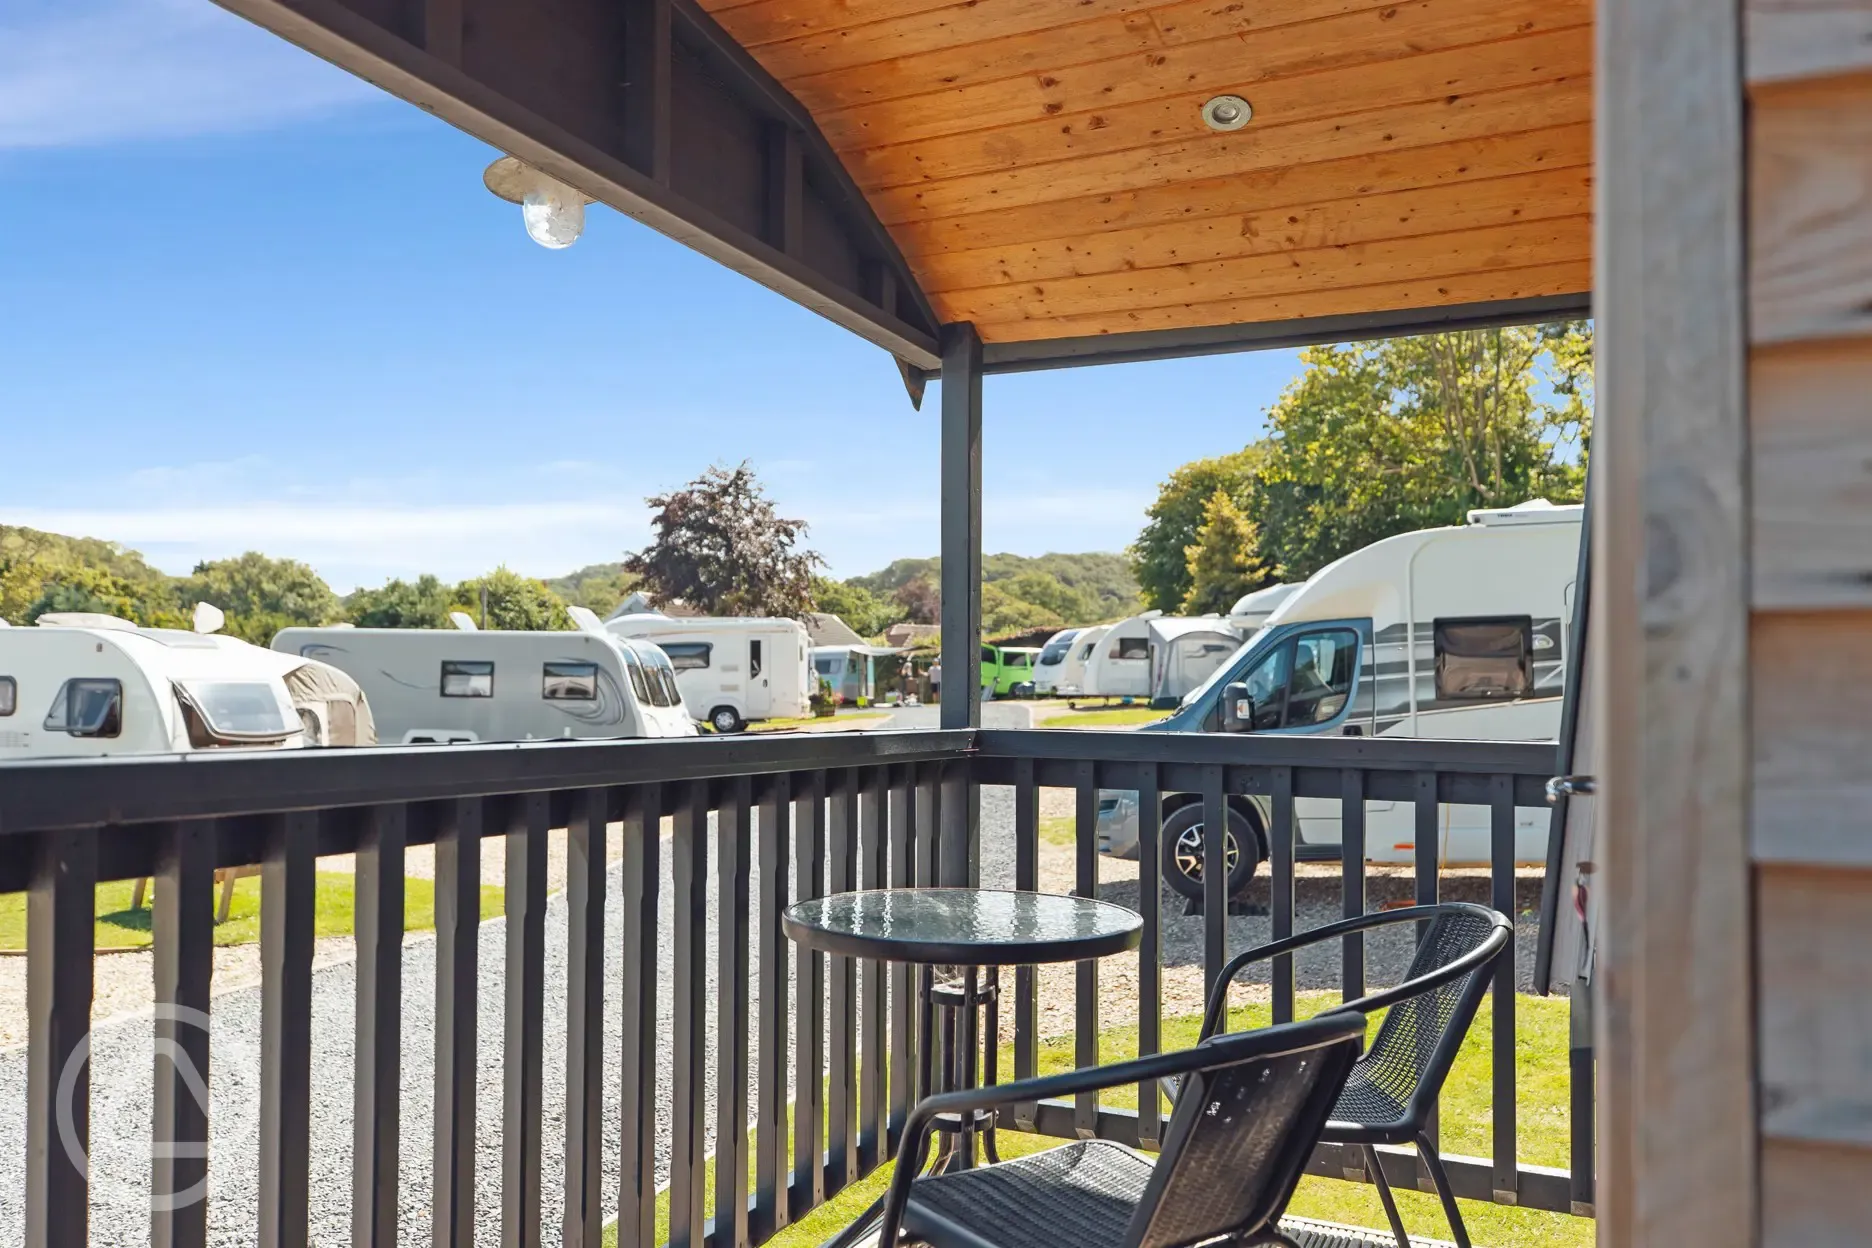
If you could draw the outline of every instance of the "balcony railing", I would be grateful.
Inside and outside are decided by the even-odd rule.
[[[1341,801],[1343,911],[1365,911],[1364,802],[1411,802],[1417,814],[1416,899],[1436,899],[1439,804],[1483,804],[1494,828],[1491,894],[1498,909],[1513,912],[1515,808],[1539,805],[1554,748],[1516,744],[1092,733],[961,731],[749,737],[680,742],[561,743],[68,761],[8,767],[0,781],[0,892],[29,890],[25,1234],[30,1245],[86,1243],[94,893],[98,881],[153,876],[157,1046],[151,1098],[154,1149],[152,1243],[209,1243],[208,1202],[187,1198],[207,1177],[208,1108],[192,1080],[211,1078],[212,875],[219,866],[259,864],[262,880],[257,1242],[277,1246],[348,1236],[354,1244],[392,1244],[411,1203],[397,1185],[400,1152],[428,1149],[435,1243],[473,1243],[477,1208],[479,893],[483,837],[507,838],[498,1206],[503,1244],[542,1244],[542,1219],[562,1205],[565,1243],[595,1244],[615,1216],[621,1245],[652,1244],[662,1171],[668,1174],[670,1244],[730,1248],[756,1244],[891,1158],[914,1088],[919,1022],[907,970],[800,951],[783,941],[777,915],[792,900],[855,887],[966,881],[975,869],[974,785],[1013,786],[1015,885],[1037,884],[1040,788],[1074,789],[1077,892],[1098,891],[1097,806],[1100,789],[1140,794],[1142,945],[1136,1011],[1142,1052],[1162,1042],[1157,795],[1199,793],[1216,862],[1228,795],[1262,794],[1272,810],[1270,894],[1274,936],[1293,931],[1295,800]],[[1492,1157],[1447,1159],[1459,1195],[1562,1211],[1591,1209],[1591,1061],[1575,1061],[1573,1173],[1518,1162],[1514,1111],[1515,963],[1510,949],[1495,980]],[[314,873],[320,856],[357,853],[355,1076],[349,1089],[313,1088]],[[404,853],[435,844],[434,1122],[432,1140],[407,1139],[401,1108]],[[547,838],[562,827],[568,839],[565,1086],[544,1087]],[[350,1098],[354,1121],[349,1226],[313,1225],[314,1094]],[[1025,1107],[1006,1126],[1068,1137],[1093,1132],[1148,1146],[1160,1138],[1161,1107],[1150,1095],[1134,1111],[1084,1100]],[[1040,1038],[1036,972],[1022,968],[1013,977],[1014,1075],[1034,1071]],[[1095,1060],[1101,1022],[1095,965],[1078,970],[1074,1036],[1080,1057]],[[621,1013],[606,1016],[606,889],[621,888]],[[1209,872],[1203,960],[1210,975],[1230,953],[1221,872]],[[1273,1017],[1294,1012],[1294,967],[1274,966]],[[1313,1164],[1320,1175],[1362,1176],[1357,1158],[1323,1147]],[[1363,949],[1352,936],[1344,945],[1343,992],[1363,991]],[[563,1147],[563,1196],[542,1194],[542,1155]],[[1414,1159],[1386,1151],[1382,1162],[1394,1183],[1417,1187]],[[563,1095],[564,1140],[545,1140],[542,1105]],[[606,1079],[605,1038],[621,1032],[620,1079]],[[622,838],[615,878],[605,867],[613,829]],[[608,1149],[616,1148],[616,1197],[606,1199]],[[621,1117],[620,1139],[606,1145],[606,1114]],[[704,1203],[709,1153],[721,1180]],[[659,922],[659,901],[673,901],[674,924]]]

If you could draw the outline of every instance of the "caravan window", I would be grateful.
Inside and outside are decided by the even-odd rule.
[[[1499,618],[1434,621],[1435,691],[1436,700],[1499,700],[1526,697],[1532,692],[1532,624],[1529,616]]]
[[[596,664],[583,662],[548,662],[543,665],[543,682],[542,697],[548,700],[572,700],[591,701],[597,699],[598,668]]]
[[[707,669],[711,665],[712,643],[681,643],[656,643],[668,657],[675,671]]]
[[[834,656],[820,656],[813,659],[813,665],[816,672],[820,675],[829,677],[837,673],[841,665],[840,660]]]
[[[494,696],[494,663],[489,661],[442,661],[441,666],[440,691],[442,697],[482,698]]]
[[[8,676],[0,677],[0,717],[7,717],[15,714],[17,707],[17,686],[15,678]]]
[[[646,672],[647,660],[640,658],[636,650],[627,644],[620,647],[626,666],[630,683],[638,702],[642,705],[657,705],[652,699],[650,688],[653,677],[648,677]]]
[[[751,639],[749,643],[750,649],[749,672],[750,678],[761,676],[763,664],[762,649],[762,642],[758,639]]]
[[[97,738],[116,738],[121,732],[123,692],[121,682],[115,679],[93,678],[75,678],[65,682],[56,695],[42,727],[47,731],[64,732],[76,737]]]
[[[1351,694],[1360,642],[1357,635],[1349,631],[1331,631],[1301,636],[1294,644],[1284,726],[1299,727],[1329,723],[1344,711]]]
[[[1144,637],[1124,637],[1119,639],[1109,653],[1108,658],[1116,660],[1147,660],[1149,656],[1149,640]]]

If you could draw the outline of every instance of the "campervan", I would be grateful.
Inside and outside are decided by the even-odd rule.
[[[1465,525],[1398,534],[1355,552],[1319,571],[1277,608],[1249,641],[1182,702],[1174,714],[1142,731],[1223,732],[1550,741],[1558,732],[1583,509],[1537,501],[1506,509],[1471,511]],[[1164,800],[1162,841],[1166,879],[1187,896],[1201,896],[1202,804],[1195,794],[1174,794]],[[1230,798],[1228,838],[1230,891],[1244,886],[1266,851],[1270,812],[1265,797]],[[1439,814],[1437,857],[1445,865],[1487,864],[1491,855],[1490,811],[1466,805],[1444,805]],[[1411,862],[1415,854],[1415,810],[1409,802],[1368,801],[1366,805],[1368,856],[1379,862]],[[1303,797],[1295,803],[1299,855],[1337,856],[1340,837],[1338,802]],[[1136,794],[1110,791],[1100,794],[1099,841],[1107,853],[1130,857],[1137,849]],[[1514,843],[1519,861],[1545,861],[1549,821],[1545,809],[1517,811]]]
[[[815,684],[810,665],[810,636],[798,621],[783,618],[675,617],[648,612],[613,615],[604,625],[614,636],[644,639],[661,648],[673,662],[685,700],[695,714],[720,733],[740,732],[751,721],[806,716],[810,711],[809,700]]]
[[[299,748],[309,743],[303,722],[285,683],[278,656],[236,639],[176,629],[141,628],[129,621],[105,615],[78,613],[41,615],[36,627],[0,629],[0,760],[184,752],[236,748]]]
[[[368,694],[380,738],[386,743],[431,744],[548,739],[596,739],[693,736],[697,728],[683,704],[669,660],[652,646],[633,644],[600,631],[484,631],[472,629],[386,629],[339,627],[293,627],[281,630],[272,641],[274,651],[327,664],[352,677]]]
[[[1211,616],[1193,619],[1164,617],[1152,621],[1149,629],[1151,676],[1151,706],[1163,709],[1176,708],[1184,696],[1200,685],[1241,646],[1241,636],[1221,617]]]
[[[1086,671],[1098,644],[1109,630],[1109,625],[1098,625],[1078,630],[1060,666],[1052,691],[1059,696],[1079,696],[1086,692]]]
[[[1230,627],[1244,637],[1249,636],[1264,623],[1274,610],[1301,587],[1296,583],[1280,583],[1254,591],[1241,597],[1230,610],[1227,617]]]
[[[1036,694],[1046,696],[1058,692],[1062,674],[1071,651],[1073,639],[1083,631],[1075,628],[1062,630],[1053,634],[1044,644],[1035,662],[1033,681]]]

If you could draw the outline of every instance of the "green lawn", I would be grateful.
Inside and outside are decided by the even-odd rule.
[[[1072,710],[1039,719],[1037,727],[1046,729],[1119,727],[1156,722],[1167,717],[1170,711],[1152,709],[1146,706],[1115,706]]]
[[[120,881],[98,885],[95,942],[100,949],[142,948],[152,943],[151,914],[147,897],[143,908],[132,909],[134,882]],[[317,937],[348,935],[353,931],[355,899],[354,878],[351,874],[320,872],[316,878],[314,930]],[[216,925],[214,938],[216,945],[238,945],[259,940],[261,879],[252,875],[236,882],[228,920]],[[434,884],[428,879],[410,877],[405,880],[405,931],[427,930],[434,927]],[[0,950],[21,950],[26,946],[26,894],[0,895]],[[504,892],[499,886],[483,885],[481,892],[481,918],[491,918],[503,912]],[[219,904],[219,887],[213,904]]]
[[[1565,1167],[1568,1157],[1567,1063],[1568,1018],[1565,1000],[1521,997],[1517,1045],[1519,1155],[1525,1163]],[[1489,1150],[1490,1045],[1485,1004],[1454,1068],[1442,1100],[1442,1144],[1446,1153],[1486,1156]],[[1591,1219],[1463,1200],[1463,1212],[1474,1242],[1487,1248],[1590,1248],[1595,1238]],[[1306,1178],[1288,1211],[1294,1215],[1349,1225],[1382,1228],[1386,1223],[1374,1187],[1337,1180]],[[860,1214],[886,1188],[892,1168],[887,1164],[768,1241],[772,1248],[816,1248]],[[1397,1191],[1401,1215],[1414,1236],[1448,1239],[1448,1226],[1435,1196],[1425,1193]],[[1136,1055],[1136,1028],[1116,1027],[1101,1033],[1101,1060],[1108,1062]],[[1063,1038],[1042,1045],[1039,1064],[1042,1075],[1064,1071],[1075,1065],[1072,1039]],[[1003,1130],[997,1138],[1004,1158],[1055,1146],[1059,1141]],[[1201,1019],[1187,1016],[1164,1022],[1164,1048],[1193,1044]],[[1235,1029],[1268,1025],[1268,1006],[1252,1005],[1231,1011]],[[1334,994],[1302,994],[1301,1011],[1308,1014],[1336,1003]],[[657,1242],[668,1242],[668,1193],[658,1198]],[[1135,1108],[1134,1087],[1106,1093],[1104,1104]],[[706,1210],[713,1211],[713,1162],[706,1174]],[[1011,1070],[1012,1050],[1003,1050],[1001,1070]],[[607,1232],[606,1245],[616,1244],[615,1231]]]
[[[872,726],[889,718],[890,712],[864,710],[851,713],[843,713],[829,717],[809,716],[805,717],[770,719],[748,723],[747,731],[757,733],[793,729],[809,729],[835,724],[863,723]]]

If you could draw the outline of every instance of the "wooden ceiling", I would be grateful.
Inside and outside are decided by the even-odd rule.
[[[704,5],[808,110],[898,243],[944,321],[974,321],[986,342],[1016,342],[1133,330],[1163,330],[1573,294],[1591,289],[1591,0],[1181,0],[703,0]],[[1245,96],[1255,116],[1240,132],[1212,133],[1199,119],[1202,101],[1221,92]]]

